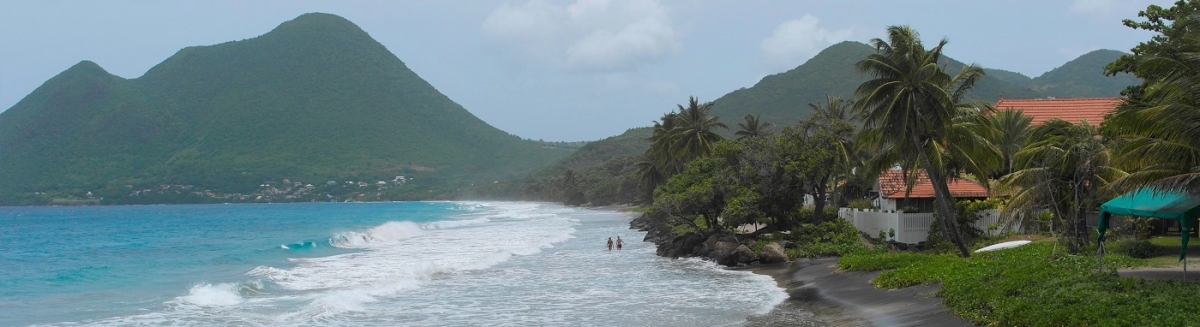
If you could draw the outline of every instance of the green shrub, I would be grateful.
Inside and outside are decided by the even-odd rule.
[[[1125,239],[1117,243],[1118,248],[1125,250],[1123,252],[1130,257],[1143,259],[1152,257],[1156,255],[1159,249],[1157,246],[1146,240]]]
[[[800,246],[794,249],[788,249],[789,256],[796,257],[838,256],[867,250],[858,237],[858,231],[850,222],[836,217],[817,224],[801,224],[791,232],[791,240]]]

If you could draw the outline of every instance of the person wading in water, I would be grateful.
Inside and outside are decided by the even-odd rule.
[[[622,249],[622,247],[624,244],[623,240],[622,240],[619,235],[616,240],[616,247],[618,250]]]
[[[610,252],[613,248],[614,244],[614,242],[610,236],[607,240],[607,248]]]

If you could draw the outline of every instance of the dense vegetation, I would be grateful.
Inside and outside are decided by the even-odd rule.
[[[462,187],[521,176],[564,157],[578,146],[524,140],[487,125],[429,85],[384,47],[348,20],[328,14],[305,14],[257,38],[206,46],[185,48],[136,79],[126,80],[108,73],[92,62],[82,62],[46,82],[0,117],[0,191],[14,196],[0,197],[0,203],[37,203],[48,196],[18,196],[24,194],[83,197],[87,191],[111,201],[134,190],[165,185],[188,185],[225,193],[253,193],[266,181],[289,179],[324,185],[327,180],[386,181],[402,175],[422,189],[398,198],[409,199],[431,198]]]

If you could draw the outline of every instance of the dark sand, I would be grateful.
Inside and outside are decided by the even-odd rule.
[[[755,268],[750,271],[773,277],[791,296],[768,314],[748,317],[747,326],[974,326],[968,322],[957,317],[941,305],[941,299],[935,295],[939,285],[924,285],[895,290],[878,289],[869,283],[881,272],[836,272],[836,258],[801,260],[785,265]]]

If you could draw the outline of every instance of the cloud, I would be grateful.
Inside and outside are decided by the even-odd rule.
[[[1106,15],[1112,13],[1116,5],[1116,0],[1074,0],[1067,12],[1074,14],[1093,15]]]
[[[781,68],[791,68],[799,65],[830,45],[848,39],[852,33],[850,29],[836,30],[832,31],[819,26],[819,21],[815,16],[805,15],[799,19],[795,19],[784,22],[775,29],[774,33],[763,40],[761,47],[769,64]]]
[[[639,66],[661,62],[675,55],[680,48],[672,22],[665,8],[655,0],[579,0],[567,7],[541,0],[531,0],[519,5],[504,4],[492,12],[482,23],[482,33],[513,59],[527,65],[547,65],[576,71],[605,73],[634,70]]]

